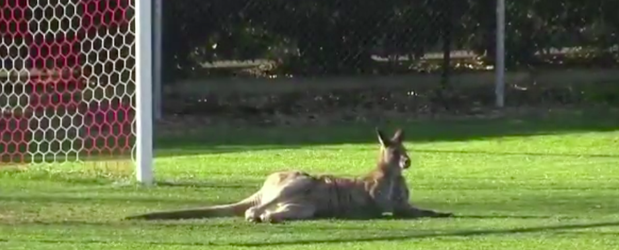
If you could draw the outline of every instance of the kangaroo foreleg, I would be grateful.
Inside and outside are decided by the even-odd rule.
[[[451,217],[455,214],[446,212],[438,212],[433,210],[425,209],[418,208],[412,205],[408,204],[400,207],[394,211],[393,216],[399,218],[422,218],[426,217],[437,218]]]

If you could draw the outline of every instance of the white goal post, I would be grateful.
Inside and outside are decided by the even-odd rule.
[[[112,164],[135,167],[136,180],[147,185],[153,182],[153,14],[153,1],[131,0],[12,0],[0,2],[0,167],[9,165],[26,168],[41,164],[74,164],[78,167],[89,162],[107,162]]]
[[[153,160],[154,156],[153,151],[153,87],[153,62],[152,58],[153,50],[152,1],[148,0],[135,0],[135,10],[136,42],[135,46],[136,62],[136,128],[136,135],[137,139],[136,144],[136,177],[139,182],[149,184],[153,181]]]

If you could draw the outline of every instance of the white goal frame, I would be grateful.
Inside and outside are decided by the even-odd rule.
[[[155,59],[160,69],[161,35],[161,1],[157,1],[158,10],[156,14],[158,30],[154,33],[153,20],[153,1],[149,0],[68,0],[46,1],[13,0],[2,2],[0,16],[0,101],[0,166],[33,166],[41,163],[57,165],[61,162],[82,162],[82,157],[98,156],[103,152],[109,152],[110,156],[126,156],[130,151],[131,159],[129,165],[134,169],[136,181],[146,185],[154,183],[153,170],[154,155],[153,150],[153,85],[157,82],[156,100],[160,104],[160,70],[153,69]],[[153,44],[156,32],[158,44],[155,52]],[[157,103],[159,119],[161,105]]]
[[[138,182],[145,184],[151,184],[153,181],[153,164],[154,160],[153,145],[153,60],[152,56],[153,52],[153,32],[152,17],[153,9],[152,1],[148,0],[135,0],[135,30],[136,41],[135,46],[136,68],[136,150],[136,157],[135,161],[136,167],[136,178]]]

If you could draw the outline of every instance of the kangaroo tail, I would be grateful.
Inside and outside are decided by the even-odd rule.
[[[147,220],[163,220],[186,219],[221,217],[242,216],[247,209],[259,203],[260,201],[260,193],[258,192],[239,202],[231,204],[210,206],[198,208],[179,210],[163,211],[130,216],[126,217],[125,220],[134,220],[138,219]]]

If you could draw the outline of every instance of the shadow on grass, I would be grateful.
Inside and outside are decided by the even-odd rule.
[[[565,219],[576,218],[571,216],[561,216],[539,215],[461,215],[457,214],[453,217],[447,218],[433,218],[429,217],[421,218],[404,218],[392,217],[388,216],[377,218],[356,218],[352,217],[348,218],[344,217],[332,218],[315,218],[311,221],[345,221],[356,222],[379,221],[400,221],[407,220],[414,221],[422,219],[430,219],[434,220],[441,219],[448,219],[452,218],[463,219],[545,219],[560,218]],[[437,211],[438,212],[447,212],[445,211]],[[338,229],[342,229],[342,227],[338,227]],[[320,228],[323,229],[329,229],[327,228]],[[357,228],[351,228],[354,229],[359,229]]]
[[[226,203],[233,203],[238,201],[233,198],[224,199],[218,198],[214,198],[210,199],[203,196],[196,196],[186,197],[187,193],[196,194],[218,192],[216,193],[228,194],[230,198],[239,195],[238,200],[254,192],[260,187],[258,182],[248,180],[237,180],[227,183],[217,182],[213,181],[199,182],[183,181],[178,183],[161,181],[157,182],[156,186],[165,187],[166,192],[184,192],[185,196],[181,195],[177,196],[161,196],[158,191],[152,195],[148,195],[132,189],[115,189],[111,186],[107,186],[104,190],[98,184],[96,189],[66,189],[36,190],[39,192],[15,193],[0,194],[0,202],[26,202],[36,204],[54,203],[71,204],[78,206],[85,204],[116,204],[121,205],[129,203],[140,204],[172,204],[180,206],[212,205]],[[183,191],[172,191],[177,187]],[[84,195],[85,193],[93,195]]]
[[[234,152],[282,149],[292,149],[305,146],[370,143],[375,143],[374,124],[343,124],[324,127],[265,127],[237,128],[217,126],[208,127],[195,134],[185,136],[182,131],[173,136],[169,135],[157,137],[155,141],[158,156],[178,156],[198,154],[214,154]],[[496,137],[515,136],[528,136],[593,131],[605,132],[619,130],[619,119],[616,114],[610,112],[590,111],[576,111],[567,113],[493,119],[473,119],[454,121],[422,121],[399,123],[393,122],[378,125],[390,132],[397,127],[403,127],[407,133],[407,141],[414,142],[459,141],[476,140]]]
[[[557,231],[556,233],[572,233],[575,237],[580,232],[566,232],[561,230],[566,230],[587,229],[605,227],[619,227],[619,222],[604,222],[602,223],[572,224],[564,225],[545,226],[508,229],[468,230],[425,233],[413,233],[405,235],[391,236],[367,236],[355,238],[331,239],[302,240],[292,241],[268,242],[219,244],[210,242],[172,242],[149,240],[124,240],[124,243],[131,244],[135,244],[173,246],[223,246],[246,247],[271,247],[291,245],[324,244],[358,243],[365,242],[388,241],[398,241],[416,239],[451,237],[470,237],[492,235],[504,235],[529,233],[550,232]],[[27,239],[28,243],[59,244],[118,244],[118,240],[86,240],[59,238],[57,239],[35,239]],[[0,238],[0,242],[16,242],[19,241],[6,238]],[[188,225],[177,225],[171,224],[170,227],[185,227]],[[96,225],[106,225],[103,222]],[[613,233],[610,235],[617,235],[617,233]]]
[[[235,180],[227,183],[223,183],[220,181],[191,181],[187,180],[179,181],[156,181],[156,186],[165,187],[184,187],[198,188],[221,189],[257,189],[261,187],[262,180],[257,181],[252,179],[246,180],[242,180],[235,179]]]
[[[557,153],[535,153],[529,152],[525,153],[517,152],[493,152],[477,150],[434,150],[422,149],[418,149],[414,152],[431,153],[464,154],[483,155],[490,155],[513,156],[531,156],[554,157],[570,157],[579,158],[583,157],[594,158],[619,158],[619,154],[579,154]]]
[[[80,205],[90,204],[124,205],[130,202],[136,204],[140,203],[169,204],[185,205],[192,204],[196,205],[199,204],[213,204],[219,201],[215,200],[201,199],[190,200],[186,198],[168,198],[146,197],[133,196],[113,197],[103,197],[101,196],[91,197],[59,196],[29,195],[31,196],[6,196],[0,197],[0,202],[27,202],[41,204],[55,203]]]
[[[559,216],[537,215],[455,215],[457,216],[453,218],[468,219],[546,219],[559,218],[566,219],[571,218],[575,218],[577,217]]]
[[[88,240],[66,239],[29,239],[21,242],[28,243],[51,244],[73,244],[88,245],[93,244],[97,245],[108,244],[118,245],[120,243],[116,240]],[[131,244],[137,244],[159,246],[215,246],[214,244],[206,242],[205,243],[199,242],[176,242],[154,241],[135,241],[125,240],[126,243]],[[0,238],[0,242],[20,242],[19,240],[6,239]]]
[[[428,121],[402,122],[393,121],[380,124],[343,124],[327,126],[265,127],[250,127],[238,128],[229,126],[215,125],[202,128],[197,132],[175,131],[171,134],[165,134],[155,131],[154,143],[156,157],[185,156],[204,154],[220,154],[238,152],[251,152],[255,151],[293,149],[308,146],[371,143],[375,143],[374,127],[379,126],[390,133],[397,127],[405,128],[407,135],[407,141],[414,143],[424,142],[477,140],[497,137],[516,136],[529,136],[592,131],[605,132],[619,130],[619,113],[614,111],[586,110],[577,110],[573,111],[540,115],[514,116],[492,119],[436,120]],[[129,165],[131,157],[128,151],[123,153],[111,152],[99,155],[80,153],[79,159],[87,163],[95,162],[110,165]],[[47,164],[57,163],[57,157],[47,157],[54,162],[45,163],[42,159],[26,160]],[[0,151],[3,151],[4,144],[0,143]],[[67,156],[71,159],[77,159],[77,156]],[[0,168],[4,167],[0,162]]]
[[[619,227],[619,222],[605,222],[601,223],[574,224],[566,225],[559,225],[521,228],[513,229],[500,229],[478,230],[453,231],[449,232],[433,233],[423,233],[393,236],[365,237],[361,238],[339,239],[309,240],[270,242],[245,243],[241,244],[230,244],[236,246],[249,247],[272,246],[297,245],[314,244],[327,244],[350,243],[385,241],[394,241],[429,238],[442,237],[469,237],[491,235],[502,235],[528,233],[533,233],[549,231],[581,229],[605,227]]]

